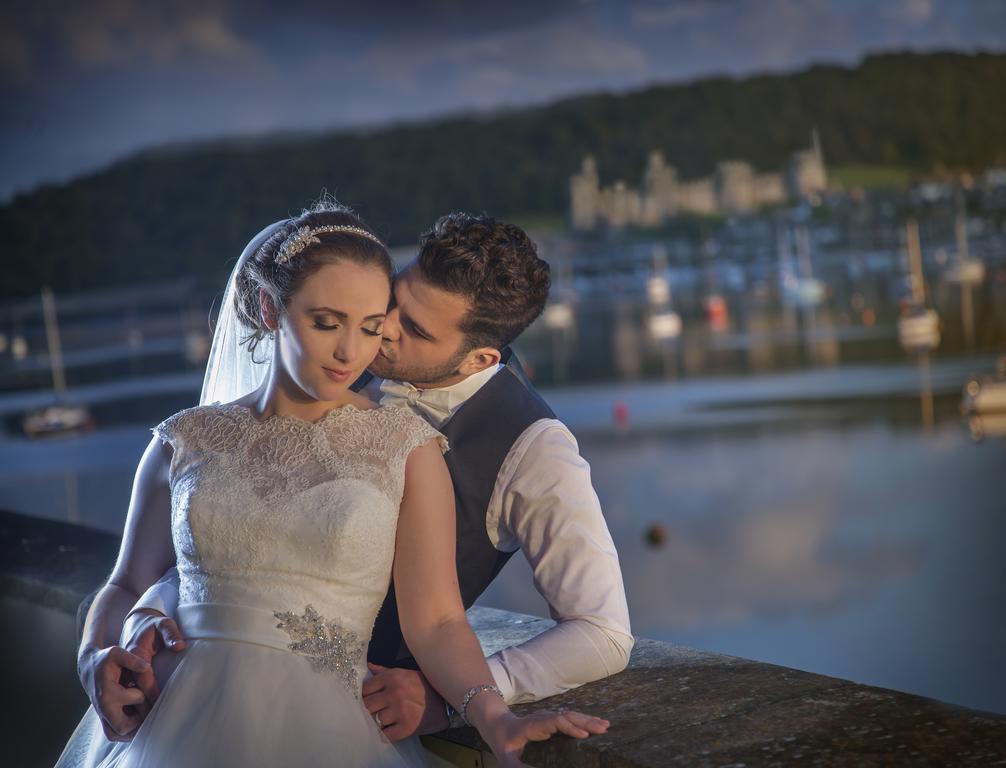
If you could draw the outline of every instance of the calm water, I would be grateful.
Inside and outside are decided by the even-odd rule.
[[[1006,571],[1002,550],[1006,537],[1006,439],[974,443],[954,415],[955,399],[938,401],[936,428],[926,432],[917,421],[917,403],[903,398],[823,406],[818,398],[804,407],[752,402],[685,405],[696,389],[651,387],[627,396],[637,415],[655,402],[668,403],[669,418],[637,417],[638,426],[620,434],[607,427],[614,390],[552,392],[550,400],[577,433],[620,555],[636,634],[910,691],[982,709],[1006,712]],[[121,530],[133,468],[150,434],[141,427],[124,427],[59,441],[0,440],[0,507],[80,522],[113,531]],[[518,556],[482,600],[486,604],[545,615],[544,604],[534,591],[526,563]],[[814,383],[811,377],[768,386],[765,381],[734,380],[733,388],[784,393]],[[644,533],[658,523],[667,535],[661,547],[647,546]]]

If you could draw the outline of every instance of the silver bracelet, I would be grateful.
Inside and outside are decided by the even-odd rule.
[[[461,703],[460,714],[462,719],[467,725],[471,725],[467,717],[467,709],[471,699],[481,692],[490,691],[496,694],[503,700],[505,699],[500,689],[494,684],[483,684],[469,689],[465,694]]]

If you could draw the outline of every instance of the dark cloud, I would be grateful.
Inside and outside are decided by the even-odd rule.
[[[896,48],[1004,49],[1006,4],[994,0],[886,0],[682,0],[675,2],[585,0],[539,3],[526,0],[496,4],[440,0],[420,2],[334,3],[317,0],[289,0],[281,5],[263,0],[176,0],[171,3],[140,3],[129,0],[92,0],[83,4],[37,0],[0,5],[0,198],[44,180],[64,178],[152,144],[207,137],[338,126],[426,116],[443,112],[534,103],[585,90],[622,89],[713,74],[793,69],[814,61],[853,62],[866,51]]]

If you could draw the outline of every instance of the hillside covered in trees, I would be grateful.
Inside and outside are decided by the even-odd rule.
[[[19,195],[0,209],[5,273],[0,298],[29,295],[47,283],[57,291],[80,290],[188,274],[219,282],[247,239],[267,223],[303,207],[325,189],[355,208],[392,244],[411,243],[438,215],[451,210],[487,211],[503,217],[563,216],[567,207],[567,179],[587,153],[595,155],[604,184],[620,178],[636,184],[650,149],[661,149],[683,178],[706,175],[720,159],[744,159],[760,170],[779,170],[792,150],[807,146],[812,128],[817,127],[828,165],[897,165],[919,175],[1006,165],[1006,54],[877,54],[854,68],[821,65],[800,73],[737,79],[717,78],[626,93],[581,96],[543,107],[357,131],[178,146],[146,152],[68,184]]]

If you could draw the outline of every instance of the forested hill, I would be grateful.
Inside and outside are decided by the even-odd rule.
[[[738,80],[719,78],[616,95],[587,95],[532,109],[321,135],[188,145],[143,153],[61,187],[48,187],[15,198],[0,209],[4,271],[0,299],[31,294],[47,283],[60,292],[190,273],[222,281],[227,262],[261,226],[307,204],[324,188],[355,208],[391,243],[408,243],[439,214],[455,209],[488,211],[500,216],[563,215],[567,205],[567,180],[587,152],[596,155],[604,184],[619,178],[637,184],[648,151],[659,147],[685,178],[709,173],[719,159],[745,159],[761,170],[779,170],[792,150],[806,146],[816,125],[828,164],[896,164],[923,174],[940,169],[979,169],[1006,162],[1006,54],[877,54],[854,68],[821,65],[800,73]]]

